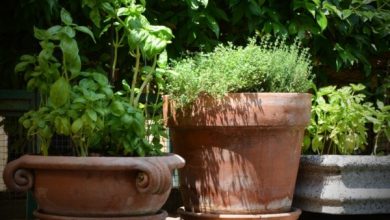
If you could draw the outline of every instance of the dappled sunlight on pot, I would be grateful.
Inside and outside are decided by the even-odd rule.
[[[290,211],[298,166],[304,129],[310,118],[310,94],[284,93],[243,93],[241,94],[230,94],[219,100],[203,96],[188,108],[175,110],[174,103],[165,104],[166,123],[170,126],[170,136],[174,152],[186,159],[186,166],[179,172],[181,189],[185,210],[190,212],[243,214],[274,213],[286,212]]]

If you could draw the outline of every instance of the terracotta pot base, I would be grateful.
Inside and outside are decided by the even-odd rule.
[[[243,220],[254,220],[258,219],[277,220],[297,220],[301,214],[301,210],[299,209],[293,208],[291,212],[282,213],[266,214],[220,214],[204,213],[200,213],[188,212],[183,209],[185,208],[180,208],[179,207],[178,212],[180,215],[181,219],[188,220],[222,220],[226,219]]]
[[[120,217],[86,217],[62,216],[47,214],[37,211],[34,212],[34,216],[38,218],[40,220],[161,220],[165,219],[168,215],[166,211],[164,210],[160,210],[157,214],[151,215],[136,216]]]

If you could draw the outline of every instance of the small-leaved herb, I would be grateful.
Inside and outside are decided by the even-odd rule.
[[[168,71],[169,73],[167,92],[176,102],[178,107],[184,106],[193,102],[199,95],[204,93],[216,97],[221,97],[227,93],[242,92],[306,92],[310,87],[313,76],[311,72],[312,68],[310,59],[307,48],[301,48],[301,43],[297,40],[289,46],[284,39],[277,38],[275,42],[271,42],[269,38],[265,37],[258,46],[255,39],[250,39],[248,45],[244,47],[236,47],[231,44],[218,46],[212,53],[200,53],[177,60],[173,61]]]

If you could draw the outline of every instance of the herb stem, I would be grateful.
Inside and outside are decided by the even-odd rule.
[[[113,42],[114,52],[114,56],[112,65],[111,74],[111,82],[114,83],[115,79],[115,75],[117,62],[117,58],[119,45],[120,44],[119,42],[118,31],[115,27],[115,41]]]
[[[134,101],[135,92],[135,88],[139,71],[140,65],[140,50],[138,46],[136,49],[136,63],[134,69],[133,77],[132,81],[131,90],[130,99],[130,103],[135,107],[136,107],[136,103]]]
[[[153,64],[151,70],[151,72],[149,72],[142,84],[140,88],[140,90],[134,102],[134,103],[135,108],[138,104],[140,97],[142,93],[142,92],[148,84],[149,84],[153,77],[153,70],[155,69],[157,62],[157,56],[155,56],[154,59]]]

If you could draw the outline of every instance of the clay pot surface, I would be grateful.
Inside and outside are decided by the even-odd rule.
[[[191,107],[175,110],[174,103],[168,101],[169,97],[165,97],[164,110],[165,118],[170,130],[170,137],[174,152],[182,156],[186,161],[186,167],[179,171],[180,184],[185,210],[196,213],[233,214],[253,214],[290,212],[305,126],[310,122],[311,94],[283,93],[238,93],[226,95],[222,100],[216,100],[209,97],[201,97]]]
[[[90,157],[36,156],[26,155],[8,164],[4,172],[4,179],[8,189],[22,191],[32,188],[39,207],[38,211],[42,215],[53,215],[73,217],[121,217],[153,214],[157,213],[168,198],[172,184],[171,179],[172,169],[184,167],[184,160],[177,155],[171,154],[166,156],[154,157]]]

